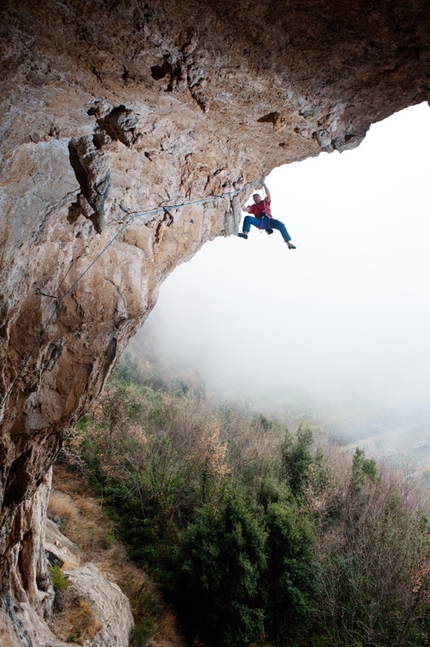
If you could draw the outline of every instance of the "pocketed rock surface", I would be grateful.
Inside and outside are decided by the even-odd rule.
[[[42,617],[48,613],[40,586],[46,570],[41,548],[46,504],[46,475],[66,434],[99,393],[126,344],[154,306],[161,283],[178,264],[190,258],[209,239],[238,233],[241,205],[257,180],[277,166],[336,150],[341,152],[360,144],[370,125],[398,110],[429,99],[430,59],[430,6],[427,0],[293,0],[229,1],[223,0],[103,1],[5,0],[0,10],[0,336],[0,494],[2,498],[0,546],[1,643],[15,645],[25,644],[25,621],[19,617],[19,603]]]

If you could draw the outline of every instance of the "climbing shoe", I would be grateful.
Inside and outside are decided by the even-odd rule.
[[[291,243],[287,243],[289,249],[296,249],[296,246]]]
[[[244,233],[238,233],[238,236],[245,239],[248,239],[248,234]]]
[[[266,233],[269,235],[273,234],[273,229],[266,229]]]

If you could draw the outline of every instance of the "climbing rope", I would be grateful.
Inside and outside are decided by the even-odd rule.
[[[57,300],[56,306],[50,316],[18,373],[0,404],[0,409],[3,408],[15,386],[41,342],[46,331],[64,300],[107,250],[124,230],[136,219],[146,216],[153,216],[159,213],[164,213],[169,210],[180,209],[192,205],[218,200],[222,198],[230,198],[243,192],[260,183],[261,180],[249,184],[240,189],[226,191],[221,194],[188,201],[174,205],[168,205],[140,212],[130,212],[119,202],[116,203],[122,211],[128,214],[129,218],[87,267],[62,296],[58,298],[51,295],[45,295],[38,287],[36,290],[36,295],[43,295]]]

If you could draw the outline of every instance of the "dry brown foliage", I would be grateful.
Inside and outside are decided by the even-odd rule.
[[[68,478],[69,472],[63,465],[57,465],[54,471],[53,489],[51,493],[48,508],[48,515],[59,524],[60,528],[65,535],[81,548],[83,561],[95,560],[105,548],[106,539],[113,531],[114,524],[103,514],[102,501],[89,496],[88,487],[81,484],[79,488],[75,489],[76,483],[76,475],[72,471],[69,484]],[[85,496],[79,492],[88,492]]]
[[[59,518],[63,528],[73,527],[75,521],[79,513],[77,506],[71,497],[63,492],[56,490],[52,490],[50,496],[48,508],[48,515],[53,519]]]
[[[104,513],[102,499],[94,495],[84,477],[64,464],[57,464],[54,469],[53,486],[49,506],[49,515],[56,521],[60,521],[62,531],[79,547],[85,560],[94,562],[102,571],[109,580],[119,585],[129,600],[136,625],[145,622],[151,628],[148,638],[161,647],[180,646],[184,643],[178,631],[175,617],[171,610],[165,607],[157,587],[145,572],[128,559],[126,549],[114,536],[114,526]],[[77,644],[82,644],[86,638],[93,638],[100,628],[97,618],[89,603],[66,593],[62,597],[62,609],[55,617],[52,628],[58,638],[64,640],[75,635]]]
[[[417,623],[426,621],[430,587],[430,556],[428,546],[428,530],[422,515],[424,508],[422,497],[415,485],[397,471],[383,465],[379,466],[377,482],[365,481],[357,488],[353,483],[350,472],[340,470],[333,455],[327,454],[327,468],[328,480],[322,497],[309,487],[308,500],[316,515],[316,542],[320,576],[321,614],[333,643],[337,647],[356,646],[358,634],[364,645],[385,645],[390,637],[392,647],[402,647]]]
[[[101,626],[98,618],[88,601],[78,597],[70,596],[66,595],[63,605],[63,609],[56,617],[52,627],[56,636],[62,640],[79,644],[85,644],[89,639],[92,640],[100,630]]]

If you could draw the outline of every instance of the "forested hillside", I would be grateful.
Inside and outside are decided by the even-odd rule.
[[[289,647],[307,646],[322,647],[424,647],[430,640],[430,529],[424,500],[415,487],[390,470],[377,465],[358,447],[352,455],[328,442],[316,446],[311,429],[211,399],[198,380],[163,376],[156,366],[127,358],[120,366],[89,414],[80,421],[66,451],[89,475],[111,511],[132,559],[149,571],[161,585],[165,601],[175,609],[188,643],[238,647],[255,644]],[[135,645],[144,645],[150,636],[135,634]]]

